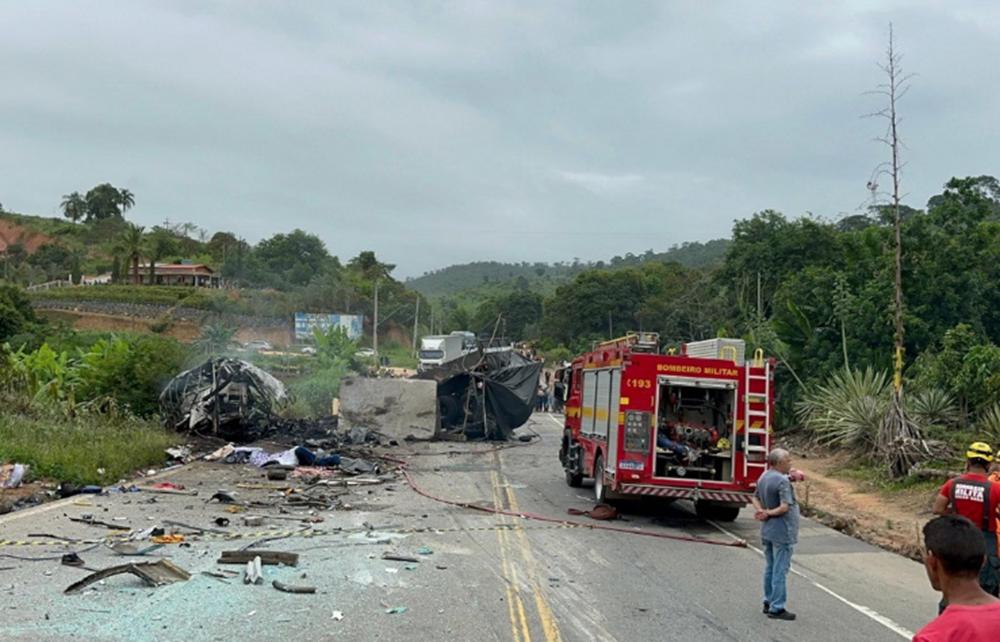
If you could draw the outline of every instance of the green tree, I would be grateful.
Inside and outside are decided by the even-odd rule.
[[[83,219],[87,214],[87,203],[84,197],[79,192],[75,191],[62,197],[61,208],[65,217],[76,223]]]
[[[473,328],[478,334],[491,333],[498,319],[502,318],[500,333],[512,340],[524,340],[538,338],[526,336],[526,329],[539,323],[542,319],[543,307],[543,299],[541,295],[527,290],[518,290],[510,293],[490,298],[480,304],[472,321]]]
[[[38,327],[39,321],[26,294],[22,289],[8,285],[0,285],[0,344],[17,335],[33,331]]]
[[[212,356],[226,352],[232,343],[237,329],[218,322],[214,322],[203,326],[202,330],[198,337],[193,344],[193,348],[202,356]]]
[[[122,218],[122,199],[121,192],[109,183],[104,183],[96,186],[87,192],[85,197],[86,205],[86,220],[90,222],[108,219]]]
[[[358,275],[362,278],[370,280],[383,279],[389,278],[391,272],[395,269],[395,265],[379,262],[374,251],[362,251],[348,262],[347,268]]]
[[[156,226],[149,235],[146,236],[144,243],[145,250],[149,263],[149,285],[155,285],[155,266],[157,262],[175,252],[177,247],[177,243],[175,235],[164,227]]]
[[[277,234],[268,239],[262,240],[256,247],[253,254],[259,265],[254,276],[261,281],[279,289],[287,289],[291,287],[305,285],[332,260],[323,242],[316,236],[297,229],[288,234]]]
[[[119,196],[119,200],[118,204],[122,215],[135,205],[135,200],[134,195],[130,190],[122,188],[118,190]]]
[[[133,224],[129,224],[128,228],[120,235],[118,242],[118,250],[126,259],[131,267],[132,284],[141,284],[139,269],[141,254],[144,247],[144,227]]]

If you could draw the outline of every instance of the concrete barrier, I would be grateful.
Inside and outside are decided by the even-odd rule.
[[[438,427],[437,385],[436,381],[388,378],[348,377],[342,380],[340,390],[340,411],[341,425],[351,430],[360,429],[376,432],[389,439],[401,440],[409,436],[427,439],[434,437]]]

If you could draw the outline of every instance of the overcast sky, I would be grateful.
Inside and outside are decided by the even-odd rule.
[[[907,71],[918,74],[902,105],[908,203],[920,207],[952,175],[998,174],[1000,94],[1000,4],[993,2],[511,2],[352,2],[0,0],[0,202],[8,210],[56,216],[61,195],[107,181],[135,192],[137,204],[130,217],[142,224],[190,221],[210,230],[229,229],[252,241],[297,227],[316,233],[342,259],[372,248],[404,277],[458,262],[478,260],[592,260],[729,235],[733,221],[765,208],[834,218],[856,211],[868,198],[864,183],[887,151],[873,142],[883,124],[859,116],[880,106],[866,91],[883,80],[875,64],[884,54],[888,22],[893,21]]]

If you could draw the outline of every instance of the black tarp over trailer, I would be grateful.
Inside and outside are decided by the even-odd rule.
[[[479,351],[468,354],[417,375],[421,379],[437,380],[442,433],[461,434],[470,439],[506,440],[512,436],[514,430],[524,424],[530,416],[534,406],[542,363],[530,360],[511,350],[485,352]]]

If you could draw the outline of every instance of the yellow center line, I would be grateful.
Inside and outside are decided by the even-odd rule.
[[[517,577],[516,570],[509,557],[509,543],[507,529],[501,528],[496,531],[498,540],[501,560],[501,569],[505,580],[509,619],[511,624],[512,635],[514,642],[530,642],[531,638],[524,604],[516,587],[517,583]],[[499,478],[496,471],[491,471],[491,482],[494,505],[498,509],[503,509],[500,488]],[[506,524],[506,516],[499,515],[501,522]]]
[[[527,537],[519,519],[514,522],[512,530],[518,536],[519,549],[528,569],[528,574],[544,636],[547,642],[561,642],[562,640],[559,628],[553,615],[552,610],[540,586],[538,570],[538,566],[532,551],[530,542]],[[508,483],[504,484],[509,507],[515,513],[521,512],[514,492],[507,479]],[[502,464],[500,453],[497,453],[498,464]]]

